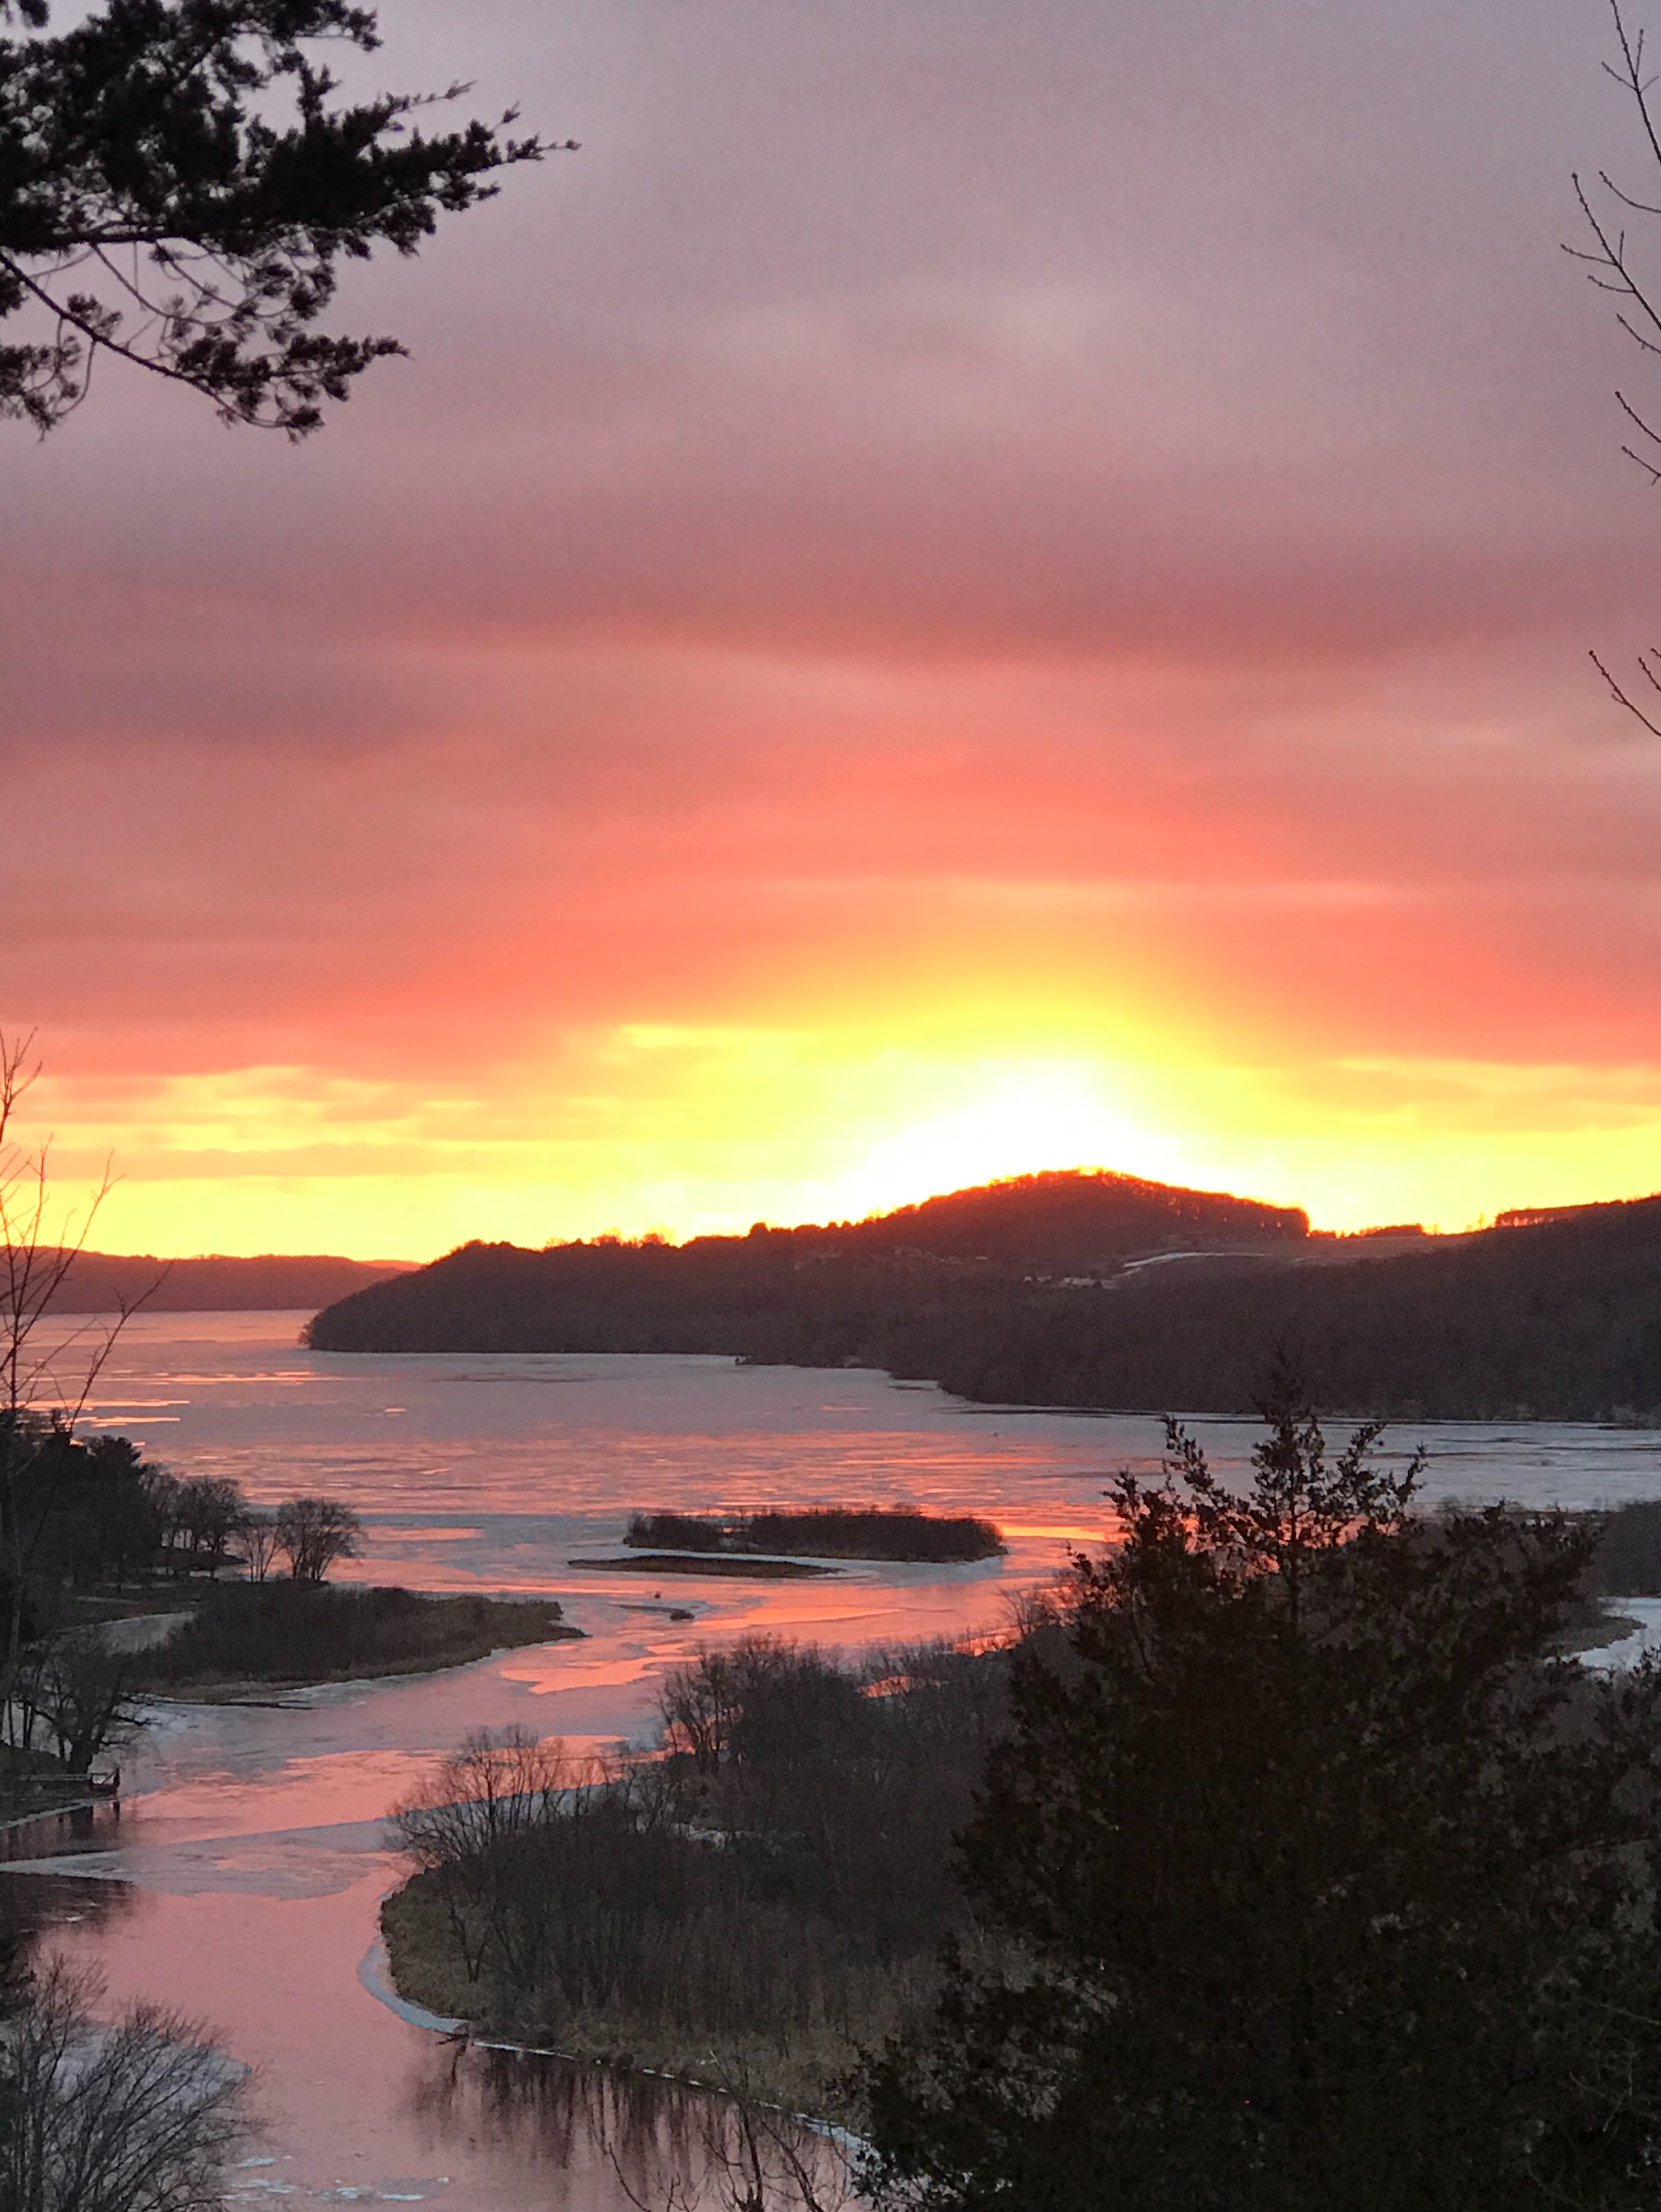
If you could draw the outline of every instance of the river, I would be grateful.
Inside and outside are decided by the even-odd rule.
[[[391,2002],[375,1959],[377,1904],[402,1874],[381,1833],[385,1813],[470,1729],[520,1723],[582,1746],[648,1739],[658,1678],[701,1642],[764,1628],[843,1647],[999,1624],[1010,1598],[1099,1531],[1103,1485],[1117,1467],[1154,1468],[1161,1435],[1153,1419],[975,1408],[872,1371],[743,1368],[717,1358],[543,1355],[351,1357],[297,1349],[301,1314],[140,1315],[100,1376],[88,1423],[131,1436],[179,1473],[231,1474],[257,1502],[323,1491],[356,1505],[367,1527],[363,1554],[337,1572],[366,1583],[557,1595],[587,1640],[523,1650],[435,1676],[287,1693],[271,1708],[162,1706],[128,1753],[120,1812],[12,1836],[8,1877],[57,1948],[97,1965],[115,1999],[143,1995],[208,2022],[252,2076],[264,2134],[235,2177],[234,2203],[441,2202],[447,2212],[612,2212],[666,2201],[672,2181],[697,2164],[697,2105],[659,2082],[609,2083],[590,2070],[465,2050]],[[631,1509],[891,1503],[989,1515],[1007,1533],[1007,1557],[970,1566],[860,1566],[819,1582],[671,1584],[569,1565],[614,1549]],[[1661,1493],[1661,1434],[1568,1425],[1430,1425],[1388,1445],[1431,1452],[1427,1496],[1594,1505]],[[1247,1424],[1197,1423],[1216,1465],[1240,1465],[1253,1437]]]

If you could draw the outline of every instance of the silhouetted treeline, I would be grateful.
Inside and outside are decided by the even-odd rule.
[[[148,1311],[307,1310],[389,1278],[403,1263],[364,1262],[332,1255],[204,1256],[168,1261],[151,1255],[119,1255],[87,1252],[77,1255],[48,1303],[50,1310],[65,1312],[114,1312],[137,1305]]]
[[[541,1253],[478,1245],[331,1308],[312,1324],[316,1345],[338,1350],[515,1349],[708,1352],[803,1365],[871,1364],[986,1403],[1074,1405],[1130,1410],[1249,1412],[1277,1348],[1289,1352],[1327,1409],[1395,1419],[1661,1419],[1661,1198],[1589,1207],[1568,1217],[1448,1239],[1398,1256],[1336,1260],[1333,1244],[1244,1236],[1231,1252],[1221,1225],[1208,1254],[1143,1265],[1098,1255],[1096,1279],[1082,1280],[1021,1261],[962,1258],[875,1242],[876,1224],[833,1243],[820,1231],[791,1231],[669,1246],[575,1245]],[[1045,1206],[1058,1201],[1055,1186],[1090,1179],[1031,1178]]]
[[[63,1422],[25,1413],[0,1418],[0,1463],[8,1466],[13,1558],[21,1565],[23,1629],[57,1626],[88,1594],[108,1597],[162,1579],[176,1583],[242,1564],[261,1579],[279,1556],[303,1579],[350,1552],[356,1517],[334,1500],[291,1500],[271,1515],[252,1506],[232,1479],[207,1476],[182,1478],[143,1458],[140,1447],[119,1434],[79,1436]],[[340,1538],[312,1561],[295,1548],[294,1528],[304,1526],[308,1513],[335,1516]]]
[[[55,1615],[58,1596],[106,1581],[129,1582],[150,1572],[167,1556],[171,1539],[180,1557],[188,1540],[177,1512],[179,1485],[161,1469],[145,1462],[139,1448],[124,1437],[100,1434],[83,1442],[63,1425],[22,1413],[0,1419],[0,1451],[10,1466],[16,1541],[11,1553],[23,1566],[25,1630],[39,1615]]]
[[[1102,1171],[1066,1170],[1011,1178],[935,1197],[855,1224],[838,1224],[834,1233],[844,1248],[870,1252],[907,1248],[942,1259],[986,1260],[1025,1269],[1092,1268],[1105,1257],[1128,1253],[1303,1239],[1310,1231],[1305,1211]],[[808,1227],[784,1233],[814,1240],[828,1232]]]
[[[631,1547],[709,1553],[747,1553],[900,1561],[970,1561],[995,1556],[1004,1549],[997,1527],[980,1517],[927,1516],[911,1508],[864,1510],[823,1508],[774,1510],[716,1519],[666,1511],[631,1514],[624,1541]]]
[[[734,1548],[731,1540],[732,1522],[662,1510],[648,1513],[630,1514],[624,1542],[632,1547],[653,1549],[659,1548],[713,1554]]]
[[[1387,1418],[1608,1419],[1661,1422],[1661,1198],[1589,1208],[1570,1218],[1487,1232],[1403,1256],[1334,1265],[1286,1267],[1250,1263],[1147,1269],[1116,1288],[1074,1296],[1043,1291],[1011,1300],[1002,1316],[973,1316],[961,1329],[914,1330],[900,1371],[925,1374],[958,1394],[983,1401],[1245,1411],[1277,1347],[1287,1350],[1325,1407]]]
[[[952,1194],[873,1220],[777,1230],[758,1223],[747,1237],[703,1237],[681,1246],[604,1239],[532,1251],[508,1245],[468,1244],[428,1267],[356,1293],[314,1316],[307,1340],[322,1350],[538,1350],[719,1352],[821,1364],[877,1358],[887,1334],[910,1316],[1003,1294],[1010,1279],[1116,1267],[1130,1254],[1297,1244],[1308,1232],[1299,1211],[1102,1174],[1068,1173],[1031,1176]]]
[[[146,1462],[130,1439],[110,1435],[82,1442],[63,1423],[22,1413],[0,1418],[0,1467],[5,1471],[3,1515],[7,1568],[0,1589],[10,1650],[0,1678],[0,1813],[32,1809],[64,1775],[81,1776],[131,1717],[128,1663],[78,1618],[82,1595],[98,1585],[142,1578],[194,1552],[202,1494],[215,1485],[187,1486]]]

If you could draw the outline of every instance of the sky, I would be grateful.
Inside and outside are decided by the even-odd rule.
[[[1602,0],[823,0],[810,9],[753,0],[387,0],[367,79],[405,88],[470,79],[469,107],[578,142],[447,227],[420,256],[350,271],[334,323],[406,341],[308,442],[222,427],[194,397],[106,363],[89,403],[47,440],[0,424],[0,797],[6,831],[0,1023],[38,1036],[31,1137],[52,1134],[57,1194],[72,1211],[107,1155],[119,1176],[92,1241],[115,1251],[324,1251],[424,1259],[465,1239],[694,1231],[855,1214],[997,1175],[1086,1164],[1305,1206],[1319,1226],[1438,1223],[1661,1188],[1661,745],[1608,697],[1587,652],[1627,668],[1661,629],[1661,493],[1626,459],[1615,387],[1661,405],[1661,362],[1638,355],[1579,265],[1572,171],[1650,190]]]

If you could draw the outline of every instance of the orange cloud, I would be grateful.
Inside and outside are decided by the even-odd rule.
[[[0,1018],[40,1027],[70,1181],[114,1148],[125,1171],[106,1236],[126,1245],[426,1254],[466,1236],[743,1224],[885,1204],[947,1181],[1084,1160],[1299,1201],[1335,1225],[1616,1194],[1661,1183],[1655,750],[1603,699],[1584,652],[1648,641],[1652,514],[1617,472],[1604,327],[1562,280],[1567,173],[1620,151],[1586,27],[1409,2],[1383,30],[1362,10],[1104,10],[1092,0],[929,0],[805,13],[731,0],[697,21],[654,8],[565,33],[527,0],[502,0],[486,25],[417,0],[397,26],[410,82],[473,76],[586,150],[525,180],[411,268],[368,271],[351,306],[414,347],[306,450],[219,435],[174,395],[123,385],[48,445],[5,444],[0,692],[9,837]]]

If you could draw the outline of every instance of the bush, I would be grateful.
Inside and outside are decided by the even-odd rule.
[[[1661,1595],[1661,1499],[1636,1502],[1610,1513],[1603,1522],[1593,1562],[1592,1580],[1595,1589],[1609,1595]]]

